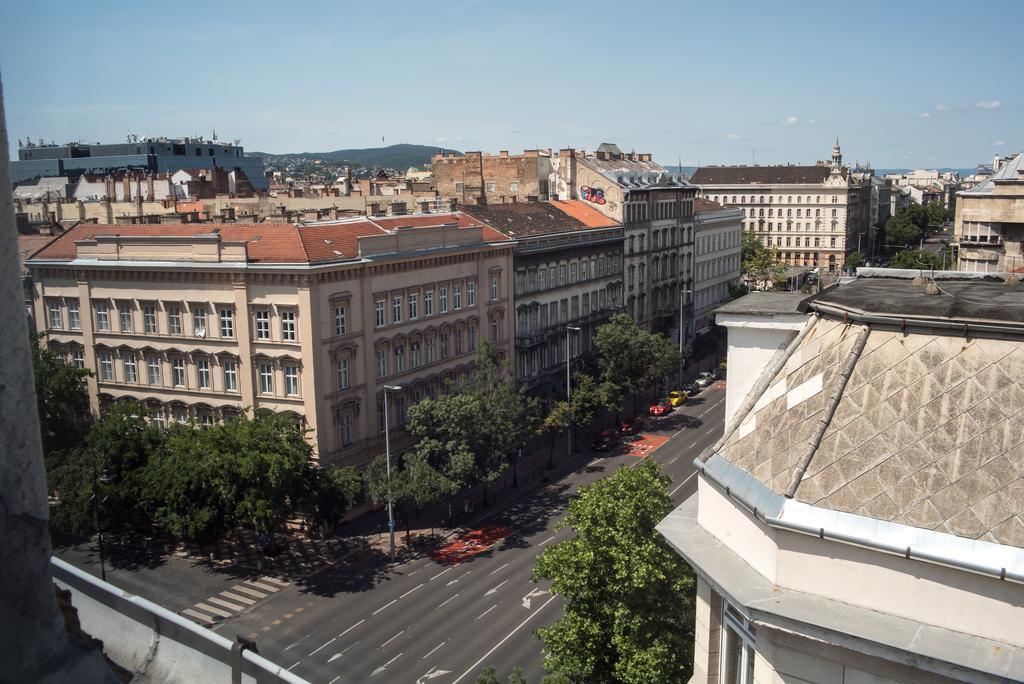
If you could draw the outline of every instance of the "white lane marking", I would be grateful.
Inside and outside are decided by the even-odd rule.
[[[553,595],[547,601],[527,617],[508,634],[454,681],[452,684],[457,684],[475,671],[483,661],[489,657],[509,639],[550,603],[557,597]]]
[[[337,636],[343,636],[360,625],[365,622],[365,619],[362,619],[357,622],[341,633]]]
[[[459,580],[465,577],[472,572],[469,570],[461,576],[460,577],[450,581],[446,583],[446,586],[451,586],[451,585],[459,582]]]
[[[538,588],[535,588],[522,598],[522,604],[525,609],[530,609],[531,605],[532,598],[537,597],[549,593],[547,590],[542,590]]]
[[[426,680],[434,679],[441,676],[446,675],[451,673],[451,671],[438,669],[435,665],[426,673],[417,679],[416,684],[425,684]]]
[[[421,570],[424,569],[421,567],[414,571],[407,574],[409,575],[406,576],[410,576],[410,577],[416,574]]]
[[[267,591],[271,593],[277,592],[281,587],[275,586],[261,582],[253,580],[246,580],[245,583],[253,587],[263,591]]]
[[[399,598],[404,598],[415,591],[425,585],[422,583],[405,593],[400,596]]]
[[[383,648],[403,634],[406,630],[401,630],[401,631],[392,637],[382,644],[380,648]]]
[[[276,584],[282,587],[286,587],[290,585],[290,583],[271,576],[261,576],[260,581],[270,582],[271,583]]]
[[[445,574],[453,569],[453,567],[450,567],[432,577],[430,581],[432,581],[437,578]]]
[[[303,661],[299,660],[301,661],[298,661],[291,666],[286,669],[289,671],[290,671],[295,667],[301,663]]]
[[[386,670],[387,667],[404,654],[400,653],[382,666],[378,667],[372,672],[371,677],[375,676]]]
[[[383,611],[383,610],[397,602],[398,599],[393,599],[393,600],[372,613],[372,615],[375,615]]]
[[[434,653],[442,647],[447,643],[447,641],[443,641],[419,660],[424,660]]]
[[[497,607],[497,604],[494,604],[488,609],[483,613],[473,620],[476,621],[482,618]]]
[[[226,618],[232,617],[232,614],[223,610],[209,605],[204,603],[198,603],[194,605],[201,610],[211,614],[220,616]]]
[[[710,406],[710,407],[698,416],[698,418],[701,418],[712,410],[724,401],[724,399],[723,399]]]
[[[330,658],[326,662],[331,663],[341,657],[349,650],[360,642],[358,641],[352,644],[344,649],[340,652],[335,654]]]
[[[209,597],[207,601],[214,604],[237,612],[243,610],[245,606],[216,597]]]
[[[542,541],[539,545],[542,546],[546,544],[554,539],[556,535],[552,535],[552,536]]]
[[[672,496],[681,488],[691,479],[696,475],[697,471],[694,471],[682,482],[670,492],[670,497]]]
[[[438,608],[442,607],[449,602],[460,596],[460,593],[457,593],[451,597],[440,604],[436,607]]]
[[[330,684],[334,684],[339,678],[340,680],[341,675],[339,675],[337,676],[328,683]]]
[[[310,657],[332,643],[338,638],[336,637],[335,637],[330,640],[319,647],[309,654]]]
[[[667,463],[670,465],[674,463],[678,458],[678,455],[674,457]]]
[[[495,570],[488,574],[491,575],[495,574],[500,571],[506,567],[511,563],[507,562]]]
[[[242,603],[246,605],[254,605],[255,601],[252,599],[244,597],[238,594],[233,593],[228,591],[221,591],[220,595],[230,600],[238,603]]]
[[[304,637],[286,647],[284,650],[286,652],[294,648],[299,645],[299,643],[309,637],[312,634],[306,634]]]
[[[192,608],[181,611],[184,614],[199,620],[205,624],[213,624],[214,620],[207,615],[194,610]]]
[[[505,584],[510,580],[507,579],[498,585],[488,590],[485,594],[485,596],[491,595],[496,592]]]
[[[692,448],[697,445],[697,441],[694,441],[690,446],[689,448]]]
[[[232,588],[233,591],[238,591],[254,597],[258,599],[266,598],[267,594],[248,587],[241,585],[234,585]]]

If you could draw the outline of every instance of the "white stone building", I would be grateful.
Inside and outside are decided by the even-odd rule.
[[[708,330],[713,322],[712,317],[713,310],[730,299],[729,286],[737,284],[741,276],[741,245],[743,212],[738,208],[726,208],[716,203],[697,198],[694,203],[695,227],[694,249],[695,257],[693,292],[694,311],[691,319],[693,328],[690,336]]]

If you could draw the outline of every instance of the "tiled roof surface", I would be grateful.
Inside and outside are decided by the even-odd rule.
[[[579,200],[554,200],[549,202],[563,212],[578,220],[588,227],[595,228],[614,227],[620,223],[606,216],[596,209]]]
[[[969,190],[962,191],[960,194],[983,194],[992,191],[996,184],[996,181],[1003,181],[1024,180],[1024,153],[1020,153],[1012,159],[1004,164],[1000,169],[987,179]]]
[[[311,262],[322,262],[356,258],[358,254],[358,237],[384,234],[388,232],[367,219],[353,222],[317,224],[300,226],[298,230],[304,248]]]
[[[476,219],[514,238],[580,231],[590,227],[612,227],[618,223],[578,201],[567,201],[526,203],[509,203],[466,207],[465,211]]]
[[[759,183],[764,184],[821,184],[830,176],[831,168],[825,165],[801,166],[779,165],[777,166],[713,166],[701,167],[696,170],[689,181],[696,185],[725,185]]]
[[[720,210],[725,208],[723,205],[713,201],[698,197],[694,199],[693,209],[695,213],[702,213]]]
[[[814,505],[985,541],[1024,547],[1024,343],[1019,339],[985,339],[873,329],[823,436],[795,493],[795,499]],[[861,330],[859,325],[820,317],[723,448],[721,455],[779,493],[785,493],[822,417],[830,395],[838,388],[840,370]]]
[[[465,228],[482,225],[484,240],[492,242],[509,240],[508,236],[472,217],[461,211],[455,212],[431,214],[418,214],[384,217],[372,217],[373,222],[389,231],[402,227],[420,227],[437,226],[447,223],[458,223],[460,228]]]
[[[18,248],[21,271],[24,276],[27,272],[25,263],[32,255],[35,252],[46,245],[56,237],[52,235],[32,235],[18,234]]]

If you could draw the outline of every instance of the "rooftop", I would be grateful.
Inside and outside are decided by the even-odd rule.
[[[690,182],[696,185],[780,184],[822,184],[830,176],[831,167],[827,165],[800,166],[792,165],[771,165],[769,166],[706,166],[698,168],[691,177]],[[846,169],[842,175],[846,175]]]
[[[801,293],[781,292],[753,292],[727,303],[716,309],[714,313],[755,315],[796,314],[801,312],[800,304],[809,296]]]
[[[1024,151],[1002,165],[998,171],[997,171],[988,178],[971,189],[958,193],[963,195],[980,194],[991,192],[999,181],[1005,182],[1010,181],[1024,181]]]
[[[514,203],[468,206],[463,208],[465,212],[512,238],[518,238],[559,233],[574,232],[592,228],[614,227],[620,224],[608,218],[596,210],[577,200],[561,201],[526,203]]]

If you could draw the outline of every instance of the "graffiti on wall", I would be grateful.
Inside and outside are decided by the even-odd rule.
[[[606,202],[603,189],[595,187],[583,186],[580,189],[581,197],[585,200],[600,205],[604,205]]]

